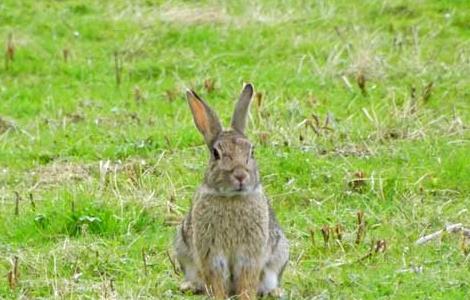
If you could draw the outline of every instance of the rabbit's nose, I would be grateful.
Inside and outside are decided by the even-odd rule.
[[[239,175],[235,175],[235,177],[239,182],[243,182],[247,176],[244,174],[237,174]]]
[[[238,171],[237,173],[237,171],[233,173],[233,177],[241,183],[243,183],[247,177],[249,175],[246,172],[242,171]]]

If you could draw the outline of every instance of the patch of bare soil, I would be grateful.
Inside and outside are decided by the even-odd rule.
[[[35,186],[44,185],[55,185],[62,184],[66,182],[72,182],[83,181],[91,178],[91,169],[90,165],[68,162],[63,162],[57,161],[50,164],[38,167],[31,171],[29,174],[33,179],[35,183]]]
[[[334,154],[347,157],[351,156],[352,157],[370,157],[374,155],[375,153],[370,148],[365,145],[358,145],[352,144],[354,145],[346,145],[334,148]]]
[[[187,24],[223,23],[227,23],[230,21],[230,17],[224,9],[220,7],[214,6],[183,5],[178,6],[171,6],[163,7],[159,14],[159,16],[162,21],[178,23]]]
[[[159,21],[171,23],[176,23],[189,25],[198,24],[213,24],[228,23],[231,19],[231,18],[223,7],[219,6],[214,6],[186,3],[188,4],[165,4],[161,6],[155,6],[149,7],[132,4],[121,7],[109,6],[109,13],[112,19],[117,20],[128,20],[143,25],[144,27],[153,26]]]

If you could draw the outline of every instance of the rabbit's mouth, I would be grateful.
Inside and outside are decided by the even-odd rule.
[[[253,187],[244,183],[237,183],[239,184],[234,184],[231,186],[226,187],[221,189],[221,192],[226,194],[235,195],[241,195],[250,193],[253,191]]]
[[[239,184],[235,184],[228,192],[236,194],[245,194],[253,192],[255,189],[255,187],[249,184],[243,183],[237,183]]]
[[[239,187],[234,190],[237,192],[243,192],[247,191],[247,188],[243,186],[240,185]]]
[[[239,183],[237,187],[236,186],[235,190],[241,192],[246,190],[246,185],[242,183]]]

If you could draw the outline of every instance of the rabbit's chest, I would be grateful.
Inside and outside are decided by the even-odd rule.
[[[196,246],[200,252],[211,251],[218,251],[229,255],[235,253],[239,250],[243,250],[255,255],[263,251],[267,244],[269,228],[269,219],[267,203],[258,199],[210,199],[196,204],[193,211],[194,229],[193,237]]]

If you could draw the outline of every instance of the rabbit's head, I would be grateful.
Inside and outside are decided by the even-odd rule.
[[[250,103],[253,96],[253,86],[250,84],[246,84],[235,107],[232,118],[230,130],[223,130],[219,120],[215,112],[193,91],[187,90],[187,99],[192,112],[195,124],[204,137],[210,153],[210,159],[208,168],[205,177],[205,185],[214,192],[223,195],[235,195],[253,192],[259,185],[259,176],[256,164],[253,155],[253,146],[244,134],[247,116]]]

